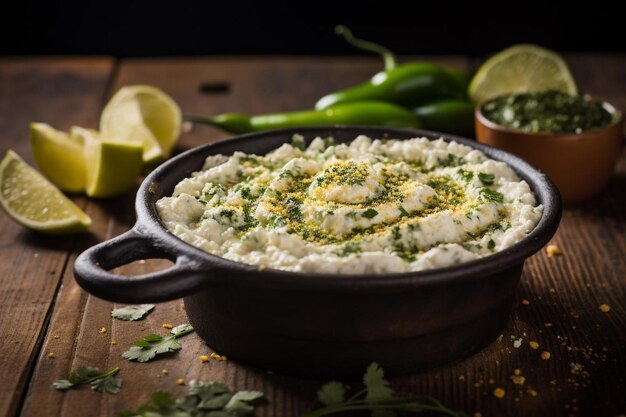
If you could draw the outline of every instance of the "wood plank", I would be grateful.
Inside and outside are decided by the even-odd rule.
[[[626,175],[626,155],[622,156],[617,174],[606,192],[593,203],[567,210],[554,242],[563,250],[563,256],[549,258],[541,252],[527,262],[513,316],[499,340],[472,357],[430,371],[392,380],[398,389],[432,396],[471,415],[478,411],[484,416],[519,415],[527,416],[616,415],[626,410],[626,381],[624,287],[626,241],[626,196],[623,192]],[[258,389],[265,392],[270,402],[259,411],[260,416],[296,416],[312,406],[318,382],[267,374],[262,370],[242,366],[232,361],[200,363],[197,356],[213,351],[194,334],[185,337],[183,350],[176,355],[145,364],[128,363],[119,356],[134,340],[151,331],[166,331],[159,326],[164,323],[180,324],[187,319],[179,301],[160,304],[146,320],[134,323],[110,321],[111,304],[85,295],[74,283],[71,271],[67,271],[22,416],[48,414],[64,416],[109,416],[144,403],[152,390],[166,389],[180,395],[186,389],[173,383],[178,378],[220,380],[237,389]],[[225,111],[266,112],[309,107],[319,95],[365,79],[380,66],[377,60],[321,58],[213,58],[209,59],[173,59],[128,60],[122,63],[112,90],[126,84],[141,83],[155,84],[170,93],[187,112],[214,114]],[[87,364],[107,368],[120,365],[125,387],[117,397],[84,392],[59,393],[48,388],[51,381],[66,376],[73,367]],[[626,99],[626,84],[618,74],[626,74],[626,59],[607,55],[613,76],[606,78],[595,56],[575,56],[571,62],[582,90],[593,94],[613,94],[617,101]],[[132,224],[131,196],[114,201],[89,205],[88,211],[95,221],[94,240],[100,240],[119,234]],[[179,148],[184,149],[226,136],[213,128],[200,127],[185,135]],[[164,262],[144,262],[121,268],[131,274],[162,267]],[[229,85],[229,93],[200,94],[202,84],[214,87],[221,82]],[[523,386],[514,384],[510,378],[518,368],[525,379]],[[497,386],[507,390],[503,400],[491,394]],[[449,62],[465,67],[467,61],[453,57]],[[604,314],[597,307],[604,302],[613,308]],[[540,359],[541,350],[552,352],[549,360]],[[53,361],[44,357],[50,350],[58,355]],[[539,350],[529,348],[529,341],[538,341]],[[97,334],[100,327],[107,327],[106,334]],[[521,339],[521,347],[515,348],[513,342]],[[81,241],[78,246],[85,247],[91,242]],[[169,372],[166,377],[160,373],[165,367]]]
[[[43,237],[26,231],[11,221],[4,215],[0,215],[0,343],[2,350],[0,357],[0,367],[5,375],[11,375],[0,388],[0,416],[10,416],[17,412],[24,395],[52,309],[60,280],[67,265],[68,255],[75,239],[62,237]],[[28,139],[28,123],[32,121],[44,121],[64,129],[73,124],[94,126],[97,121],[99,107],[112,69],[112,60],[105,58],[72,59],[40,58],[36,59],[0,59],[0,153],[4,154],[7,149],[12,148],[28,161],[32,161]],[[78,204],[84,204],[83,200],[77,199]]]

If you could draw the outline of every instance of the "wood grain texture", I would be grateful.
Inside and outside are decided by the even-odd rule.
[[[25,231],[7,218],[4,214],[0,214],[0,345],[2,349],[0,356],[0,368],[5,375],[11,375],[0,387],[0,416],[12,415],[17,412],[25,392],[44,335],[61,277],[67,265],[68,255],[75,241],[75,237],[44,237]],[[32,121],[44,121],[64,129],[73,124],[92,126],[96,123],[101,100],[105,92],[113,64],[111,60],[102,58],[89,59],[36,59],[0,60],[0,154],[4,154],[7,149],[12,148],[28,161],[32,161],[28,139],[28,123]],[[78,204],[84,204],[84,200],[77,199]]]
[[[591,203],[566,210],[560,230],[554,240],[564,254],[558,257],[547,257],[544,251],[528,260],[511,320],[499,340],[474,356],[430,371],[392,380],[396,389],[434,396],[445,403],[471,414],[479,412],[484,416],[613,416],[626,412],[626,316],[624,311],[626,263],[626,155],[622,155],[618,170],[607,190]],[[179,324],[187,320],[180,301],[159,304],[153,313],[140,322],[121,322],[110,319],[111,304],[86,295],[74,282],[71,268],[67,268],[21,416],[112,416],[145,402],[152,391],[162,388],[181,395],[187,388],[175,384],[176,378],[220,380],[237,389],[257,389],[265,392],[270,402],[259,410],[259,416],[296,416],[313,406],[319,382],[274,375],[229,361],[200,363],[199,356],[213,351],[194,334],[184,336],[182,352],[146,364],[130,363],[119,357],[132,341],[154,331],[164,334],[163,323]],[[208,114],[230,111],[255,113],[305,108],[327,91],[364,80],[381,66],[376,59],[286,58],[215,58],[207,59],[154,59],[122,61],[110,94],[123,85],[138,83],[156,84],[172,95],[185,111]],[[622,56],[577,56],[567,57],[583,91],[604,96],[622,107],[626,104],[626,58]],[[65,377],[75,366],[87,364],[105,369],[120,365],[125,387],[118,396],[95,394],[86,389],[62,394],[49,388],[51,381]],[[77,250],[121,233],[133,224],[132,195],[114,200],[88,204],[87,210],[94,220],[92,239],[80,239]],[[226,136],[213,128],[200,127],[183,136],[179,151]],[[134,274],[166,266],[166,261],[146,261],[119,268],[125,273]],[[229,92],[201,94],[220,84],[227,84]],[[464,68],[468,62],[460,58],[446,58],[447,62]],[[516,385],[511,378],[519,368],[525,383]],[[496,386],[507,390],[503,399],[492,396]],[[610,313],[600,312],[599,304],[611,305]],[[543,360],[539,355],[544,350],[551,353],[551,359]],[[606,59],[612,69],[603,72],[602,59]],[[529,341],[537,341],[539,349],[531,349]],[[55,352],[55,359],[47,359],[48,352]],[[98,331],[102,326],[108,330],[102,335]]]

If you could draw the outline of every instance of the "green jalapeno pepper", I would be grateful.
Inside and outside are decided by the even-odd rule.
[[[368,82],[341,90],[323,97],[319,99],[315,106],[316,109],[324,109],[339,103],[366,100],[379,100],[391,102],[409,108],[413,108],[421,104],[446,98],[465,99],[469,77],[458,70],[445,68],[435,64],[423,62],[415,62],[397,65],[395,56],[390,50],[380,45],[359,39],[354,37],[347,27],[339,26],[335,29],[338,34],[342,35],[349,43],[359,48],[380,54],[385,61],[385,70],[374,75]]]
[[[329,108],[321,110],[308,110],[257,115],[251,116],[235,113],[228,113],[212,117],[208,117],[196,115],[185,115],[186,120],[196,123],[212,125],[233,133],[244,133],[283,128],[328,125],[372,125],[417,128],[422,126],[421,120],[410,111],[394,104],[380,101],[358,101],[338,104]]]
[[[423,123],[423,127],[427,129],[470,137],[474,137],[474,105],[466,101],[450,99],[431,103],[418,107],[413,110],[414,114],[419,117]]]

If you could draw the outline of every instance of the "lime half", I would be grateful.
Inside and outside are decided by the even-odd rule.
[[[578,93],[576,84],[565,61],[556,53],[545,48],[529,44],[519,44],[506,49],[494,55],[482,64],[473,78],[469,86],[469,94],[474,103],[480,103],[495,97],[506,94],[537,91],[554,90],[562,91],[573,95]]]
[[[100,120],[100,129],[102,136],[118,138],[122,140],[138,142],[142,144],[144,149],[143,159],[146,165],[152,165],[170,156],[170,155],[180,136],[181,130],[182,114],[178,105],[167,94],[155,87],[144,85],[135,85],[121,88],[109,101],[102,112]]]
[[[95,131],[78,127],[71,127],[70,136],[84,143],[84,156],[86,167],[86,194],[91,197],[97,197],[101,198],[117,196],[125,193],[134,187],[143,168],[143,161],[142,157],[144,149],[140,143],[98,137]]]
[[[91,220],[83,211],[70,200],[57,188],[39,173],[22,160],[15,152],[9,150],[0,163],[0,204],[9,216],[18,223],[27,228],[46,233],[59,234],[83,231],[89,228]]]

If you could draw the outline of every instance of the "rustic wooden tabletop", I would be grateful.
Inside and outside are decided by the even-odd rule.
[[[187,319],[180,300],[161,304],[144,321],[122,322],[111,319],[112,304],[87,295],[74,281],[72,266],[77,254],[95,243],[116,236],[131,227],[134,221],[133,194],[120,198],[96,201],[78,197],[74,199],[95,220],[90,234],[68,237],[47,237],[29,233],[0,213],[0,371],[4,381],[0,386],[0,416],[115,416],[146,402],[151,392],[162,388],[181,396],[188,389],[175,383],[178,378],[222,381],[237,389],[263,390],[269,402],[258,410],[259,416],[298,416],[313,406],[320,382],[284,377],[241,365],[232,360],[200,362],[199,357],[213,351],[194,334],[185,337],[182,352],[146,364],[126,362],[120,354],[141,335],[160,330],[163,323],[183,324]],[[544,251],[527,260],[511,319],[501,337],[475,356],[422,373],[393,379],[392,384],[399,390],[429,395],[472,416],[616,416],[626,414],[626,157],[623,153],[615,176],[601,196],[583,205],[566,209],[554,242],[562,250],[562,256],[548,257]],[[0,152],[12,148],[32,163],[27,134],[29,121],[43,121],[65,130],[72,125],[96,127],[103,102],[122,85],[142,83],[156,85],[170,94],[186,112],[209,114],[231,111],[255,113],[310,107],[321,94],[367,79],[381,64],[374,58],[200,58],[115,60],[95,57],[91,58],[17,58],[0,60]],[[566,55],[582,91],[603,98],[626,110],[626,55]],[[125,386],[117,396],[84,390],[60,392],[49,387],[54,380],[67,377],[71,370],[83,364],[108,369],[119,365]],[[199,127],[182,137],[180,151],[227,136],[212,128]],[[162,267],[167,261],[151,260],[122,267],[123,272],[136,274]],[[478,63],[460,56],[429,58],[472,71]],[[506,390],[503,399],[492,395],[495,388]],[[609,313],[599,310],[602,303],[611,307]],[[526,379],[512,379],[517,370]],[[542,351],[552,354],[547,360],[541,358]]]

